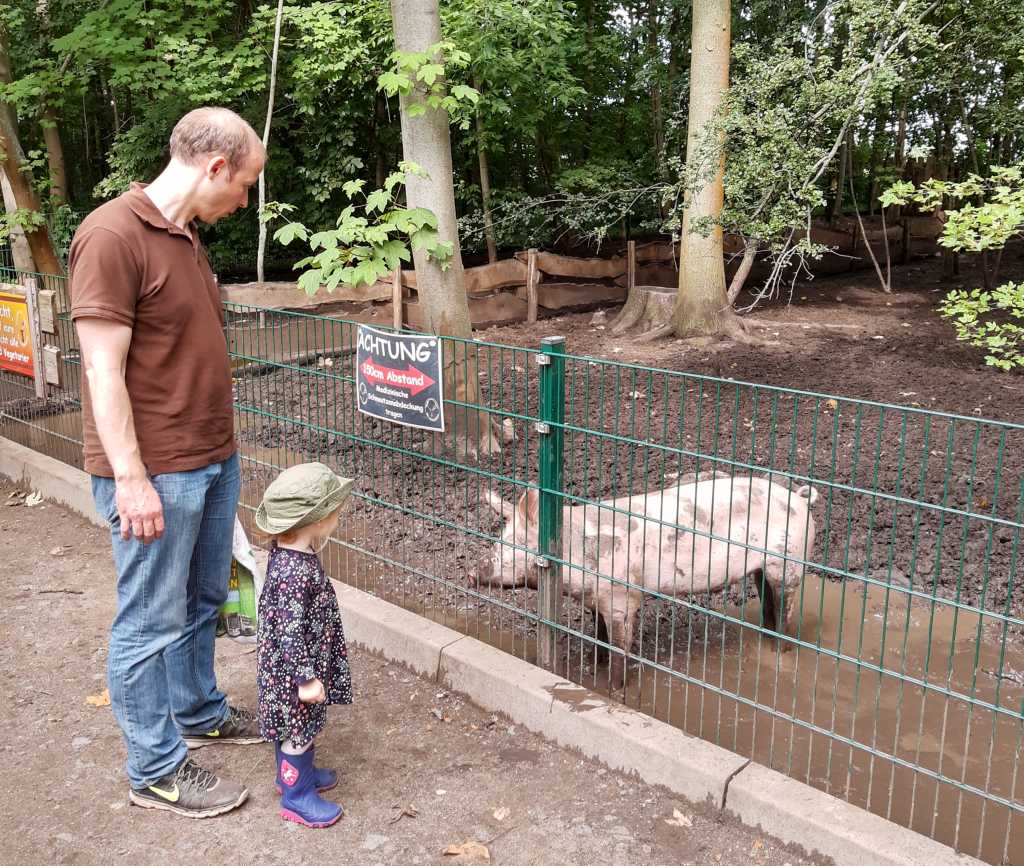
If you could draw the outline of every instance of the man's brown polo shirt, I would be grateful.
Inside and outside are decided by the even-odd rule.
[[[142,185],[134,184],[130,191],[96,209],[83,221],[72,242],[69,259],[72,319],[101,318],[133,328],[125,375],[141,457],[150,475],[196,469],[228,458],[235,452],[231,379],[218,286],[193,225],[187,231],[169,222],[144,193]],[[93,475],[114,476],[97,433],[84,366],[82,380],[85,470]]]

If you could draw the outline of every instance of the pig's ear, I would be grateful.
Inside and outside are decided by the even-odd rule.
[[[525,521],[529,525],[535,524],[539,516],[539,494],[538,490],[534,488],[530,488],[520,498],[516,506],[520,519]]]
[[[514,507],[511,503],[504,501],[494,490],[486,490],[485,497],[488,503],[493,510],[507,521],[512,519],[514,511]]]

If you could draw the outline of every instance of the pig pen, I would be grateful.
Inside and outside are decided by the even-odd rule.
[[[762,627],[757,592],[750,581],[717,593],[668,598],[648,591],[632,648],[626,688],[613,691],[592,611],[578,599],[563,598],[554,671],[703,737],[989,862],[1024,863],[1024,810],[1018,785],[1024,692],[1024,591],[1019,580],[1024,499],[1024,426],[569,356],[565,361],[564,490],[568,502],[592,502],[669,487],[677,476],[709,470],[818,488],[817,541],[797,605],[796,626],[781,642]],[[278,467],[316,458],[357,479],[358,494],[325,558],[332,576],[535,662],[538,643],[537,592],[475,585],[472,578],[500,538],[502,521],[485,502],[488,490],[512,501],[538,481],[538,366],[533,349],[452,341],[446,350],[467,361],[480,381],[479,405],[517,433],[500,455],[473,461],[457,455],[438,437],[362,417],[354,405],[353,325],[321,317],[269,312],[263,331],[255,326],[255,310],[231,305],[229,336],[240,360],[235,387],[245,470],[244,505],[251,510]],[[320,352],[299,362],[253,363],[267,354],[275,332],[299,328]],[[473,407],[451,404],[447,411],[465,413]]]

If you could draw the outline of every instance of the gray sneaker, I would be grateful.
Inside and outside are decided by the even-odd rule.
[[[187,818],[204,818],[216,816],[236,808],[246,800],[249,791],[241,785],[218,777],[187,757],[174,773],[143,789],[130,789],[129,800],[140,807],[170,811]]]
[[[241,708],[230,706],[228,715],[216,729],[200,734],[184,734],[183,739],[188,749],[197,749],[207,745],[220,743],[233,744],[256,744],[264,741],[260,735],[258,721],[251,711]]]

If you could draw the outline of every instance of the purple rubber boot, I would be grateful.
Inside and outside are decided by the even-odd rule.
[[[279,744],[275,744],[278,771],[283,790],[280,815],[283,819],[313,828],[322,828],[330,826],[338,821],[345,812],[341,806],[321,798],[315,788],[314,751],[313,746],[301,755],[290,755],[283,752]]]

